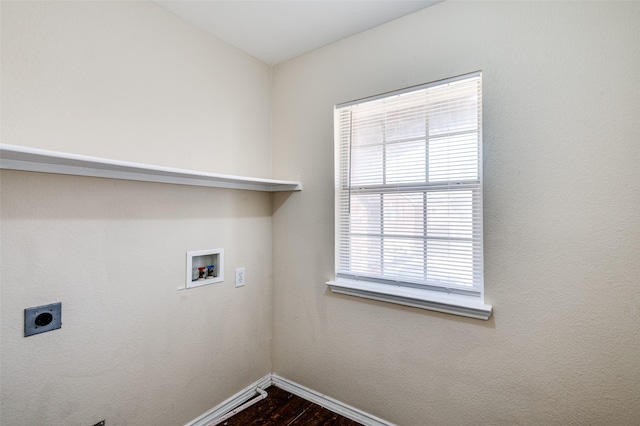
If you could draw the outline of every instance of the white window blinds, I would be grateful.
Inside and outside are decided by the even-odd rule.
[[[482,296],[483,286],[482,225],[482,105],[481,76],[480,72],[335,106],[336,146],[336,273],[338,277]]]

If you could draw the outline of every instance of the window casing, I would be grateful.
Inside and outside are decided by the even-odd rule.
[[[364,297],[400,293],[409,298],[446,300],[454,304],[478,306],[485,311],[477,317],[489,316],[492,308],[483,302],[482,209],[482,104],[481,73],[477,72],[340,105],[335,107],[336,188],[336,280],[328,283],[333,291],[344,292],[346,286],[356,287],[370,295],[356,294]]]

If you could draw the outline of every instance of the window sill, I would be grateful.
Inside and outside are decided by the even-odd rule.
[[[488,320],[492,312],[492,306],[486,304],[479,298],[467,296],[447,294],[426,290],[362,281],[351,280],[342,278],[337,278],[326,283],[330,287],[332,292],[398,304],[484,320]]]

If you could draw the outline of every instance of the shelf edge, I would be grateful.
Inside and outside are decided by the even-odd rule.
[[[0,144],[0,169],[27,171],[71,175],[161,183],[234,189],[251,190],[271,192],[290,191],[302,191],[302,183],[295,181],[279,180],[220,174],[181,169],[101,158],[6,144]]]

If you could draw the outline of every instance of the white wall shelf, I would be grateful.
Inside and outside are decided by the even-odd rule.
[[[302,187],[300,182],[219,174],[130,162],[107,159],[6,144],[0,144],[0,168],[5,169],[115,179],[198,186],[274,192],[283,191],[300,191]]]

